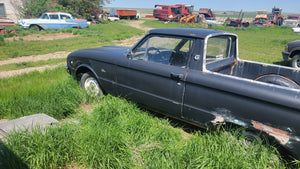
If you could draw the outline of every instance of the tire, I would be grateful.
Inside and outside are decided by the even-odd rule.
[[[84,73],[81,78],[80,83],[81,88],[85,90],[89,95],[94,96],[99,96],[99,97],[103,95],[103,92],[97,80],[94,75],[90,72],[86,72],[88,73]]]
[[[300,55],[294,55],[292,59],[292,64],[291,62],[292,66],[293,67],[299,69],[300,69]]]
[[[256,79],[255,80],[268,83],[277,85],[282,86],[283,86],[295,89],[300,89],[300,86],[295,82],[288,78],[278,75],[271,74],[269,75],[265,75],[260,77]]]
[[[246,146],[248,146],[257,144],[263,141],[261,139],[256,133],[249,131],[245,131],[243,132],[244,142]]]
[[[29,29],[30,28],[32,30],[40,31],[42,29],[37,25],[30,25]]]

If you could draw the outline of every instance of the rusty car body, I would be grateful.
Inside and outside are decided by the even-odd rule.
[[[215,30],[195,29],[163,28],[150,30],[138,43],[132,47],[105,46],[98,48],[77,50],[68,55],[66,68],[68,72],[79,80],[82,87],[88,91],[99,95],[107,93],[128,98],[150,109],[199,126],[210,127],[225,123],[242,127],[251,133],[264,134],[277,142],[299,159],[300,154],[300,74],[298,70],[292,68],[238,59],[238,37],[234,34]]]

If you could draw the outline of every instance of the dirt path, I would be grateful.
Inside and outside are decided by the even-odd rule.
[[[65,51],[59,51],[59,52],[44,54],[38,55],[24,56],[16,58],[12,58],[5,60],[1,60],[0,62],[0,66],[3,65],[16,63],[29,62],[34,62],[52,59],[66,58],[66,56],[71,52]],[[28,73],[32,71],[43,71],[46,69],[53,69],[57,67],[66,64],[64,63],[59,63],[61,64],[53,65],[46,65],[38,67],[33,67],[15,70],[5,71],[0,71],[0,78],[12,77],[13,76],[25,73]],[[64,36],[60,33],[56,33],[58,34],[36,35],[31,35],[27,37],[24,37],[21,39],[26,40],[52,40],[57,38],[60,37],[68,38],[74,36],[68,35],[64,35]],[[142,36],[134,36],[134,37],[120,41],[115,41],[112,43],[118,43],[119,46],[131,46],[135,44]],[[151,29],[151,28],[143,26],[144,21],[132,21],[134,22],[129,22],[128,25],[136,28],[144,30],[145,32]]]

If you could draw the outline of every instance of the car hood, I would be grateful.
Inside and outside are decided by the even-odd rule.
[[[94,59],[108,57],[117,57],[124,56],[124,55],[130,48],[131,47],[113,46],[102,46],[104,47],[95,48],[85,49],[81,49],[71,53],[69,56],[83,57],[88,58]]]

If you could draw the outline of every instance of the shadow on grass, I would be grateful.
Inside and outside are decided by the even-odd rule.
[[[7,169],[28,169],[29,167],[23,162],[19,156],[12,151],[0,140],[0,168]]]
[[[273,62],[273,64],[284,66],[291,67],[291,65],[290,61],[281,61],[279,62]]]

